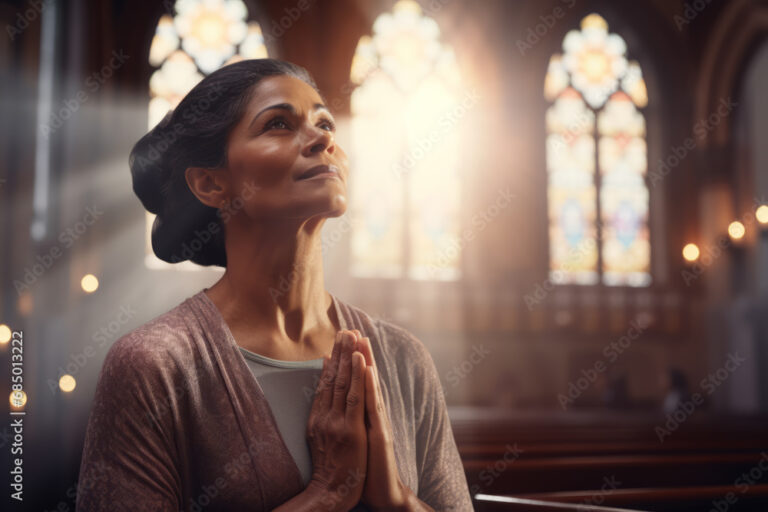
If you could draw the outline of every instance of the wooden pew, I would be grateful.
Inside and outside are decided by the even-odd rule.
[[[736,510],[768,510],[768,433],[768,417],[720,417],[697,413],[674,427],[660,440],[657,427],[664,426],[664,418],[657,415],[629,411],[624,413],[511,414],[507,412],[475,410],[456,411],[449,409],[453,429],[472,494],[504,496],[545,502],[582,503],[592,495],[594,504],[632,509],[648,507],[652,510],[709,510],[714,502],[735,491],[739,504]],[[749,493],[736,490],[736,479],[751,472],[759,478],[750,485]]]
[[[478,494],[473,497],[476,512],[522,512],[526,511],[539,512],[562,512],[575,511],[586,512],[590,511],[599,512],[637,512],[638,509],[623,509],[608,507],[578,505],[572,504],[521,498],[509,496],[501,496],[485,494]]]
[[[747,506],[763,511],[768,497],[768,484],[757,484],[746,488],[743,493],[730,486],[703,486],[651,488],[619,489],[612,493],[605,495],[602,503],[606,506],[619,507],[623,506],[632,507],[658,507],[663,506],[665,510],[680,508],[707,511],[712,509],[725,511],[733,508],[738,503],[740,510]],[[574,491],[572,492],[557,492],[521,495],[521,498],[537,501],[578,504],[590,499],[595,491]],[[725,497],[732,493],[730,501]]]

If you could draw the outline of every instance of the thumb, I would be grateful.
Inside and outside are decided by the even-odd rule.
[[[379,421],[378,394],[376,388],[376,380],[373,366],[366,366],[365,373],[365,406],[368,417],[372,427],[378,426]]]

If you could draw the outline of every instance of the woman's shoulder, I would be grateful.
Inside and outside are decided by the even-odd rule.
[[[360,330],[363,334],[376,339],[371,339],[372,343],[380,345],[382,353],[399,361],[418,362],[431,362],[431,356],[422,341],[407,328],[384,316],[370,313],[355,305],[339,301],[343,314],[347,320],[348,328]]]
[[[420,338],[413,334],[410,330],[399,324],[387,319],[378,317],[375,321],[381,336],[385,343],[411,357],[422,359],[430,357],[426,348]]]
[[[415,397],[430,397],[437,398],[442,389],[440,378],[432,356],[420,338],[404,326],[388,318],[371,314],[358,307],[347,304],[345,314],[351,312],[353,317],[359,316],[353,324],[348,323],[348,328],[359,330],[370,338],[377,365],[381,365],[380,358],[384,358],[384,365],[388,368],[387,372],[388,378],[395,378],[400,382],[401,390],[411,390],[404,393],[403,397],[409,397],[413,401]],[[421,407],[428,402],[421,399]]]
[[[180,359],[191,356],[191,336],[189,298],[167,311],[154,317],[119,337],[108,350],[105,360],[105,366],[142,371],[156,369],[173,361],[178,363]]]

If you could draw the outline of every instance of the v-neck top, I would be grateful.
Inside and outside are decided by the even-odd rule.
[[[109,349],[100,370],[85,435],[76,502],[76,511],[175,511],[272,510],[306,489],[301,471],[295,461],[263,386],[252,372],[219,311],[203,290],[119,338]],[[418,498],[438,511],[472,511],[472,504],[463,467],[454,440],[440,380],[431,357],[421,341],[402,327],[372,316],[330,294],[341,329],[357,329],[370,339],[384,401],[392,426],[395,459],[401,480]],[[351,510],[367,510],[360,503]]]
[[[239,346],[249,368],[260,385],[274,415],[279,431],[300,471],[305,486],[310,482],[312,471],[310,448],[306,438],[306,427],[314,398],[314,393],[321,375],[323,364],[323,358],[301,361],[279,360],[255,353]]]

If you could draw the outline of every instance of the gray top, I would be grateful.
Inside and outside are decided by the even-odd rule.
[[[312,472],[310,449],[306,439],[306,431],[309,414],[314,398],[314,393],[322,371],[323,358],[301,361],[278,360],[258,354],[238,346],[245,359],[248,366],[261,388],[268,402],[280,433],[300,472],[305,485],[309,483]]]

